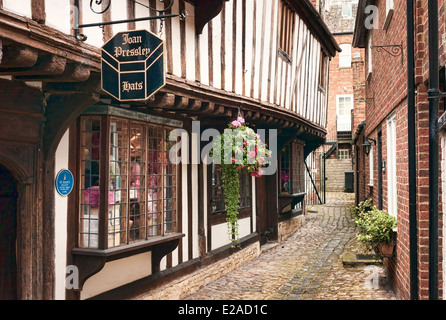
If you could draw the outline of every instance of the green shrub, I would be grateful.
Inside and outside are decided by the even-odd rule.
[[[358,240],[366,245],[370,249],[375,247],[379,243],[393,243],[393,229],[397,227],[397,222],[396,218],[388,214],[387,212],[373,208],[372,210],[367,212],[363,212],[359,214],[355,221],[358,227],[359,234],[358,235]]]
[[[352,216],[353,214],[354,219],[357,219],[365,213],[370,212],[368,211],[376,210],[376,208],[372,203],[372,198],[369,198],[359,203],[358,206],[352,208],[351,210]]]

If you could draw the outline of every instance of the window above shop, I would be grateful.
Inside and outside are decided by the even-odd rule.
[[[281,3],[281,8],[279,12],[280,16],[279,17],[279,26],[280,30],[278,41],[279,53],[280,51],[289,63],[290,61],[290,55],[292,54],[293,34],[295,22],[295,14],[291,8],[283,1]]]

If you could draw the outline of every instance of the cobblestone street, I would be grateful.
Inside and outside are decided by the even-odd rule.
[[[303,226],[285,241],[269,248],[263,247],[264,253],[252,261],[216,281],[209,284],[196,293],[186,298],[186,300],[263,300],[267,299],[274,300],[387,300],[398,299],[390,288],[383,266],[377,265],[343,266],[342,257],[346,252],[362,253],[362,246],[356,241],[355,224],[351,218],[348,209],[354,202],[354,194],[338,193],[327,193],[327,200],[325,205],[308,206]]]

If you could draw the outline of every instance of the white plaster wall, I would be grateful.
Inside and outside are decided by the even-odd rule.
[[[69,18],[72,14],[70,4],[70,0],[45,0],[46,21],[46,25],[56,29],[67,34],[71,34],[71,19]]]
[[[122,259],[121,259],[106,263],[103,269],[98,273],[94,275],[85,282],[81,295],[81,299],[83,300],[132,282],[148,276],[152,274],[151,265],[151,252],[148,252]]]
[[[55,194],[55,300],[65,300],[66,257],[67,255],[66,249],[67,243],[67,206],[68,198],[60,195],[54,190]],[[55,160],[55,177],[59,171],[63,169],[68,169],[69,141],[69,132],[68,129],[62,138],[56,151]]]
[[[228,232],[228,227],[227,223],[222,223],[224,224],[220,224],[212,226],[212,231],[211,250],[214,250],[229,244],[231,243]],[[240,239],[251,234],[250,230],[251,230],[251,218],[239,219],[239,239]]]
[[[27,0],[3,0],[3,9],[14,13],[23,16],[27,16],[25,17],[31,18],[31,1]]]

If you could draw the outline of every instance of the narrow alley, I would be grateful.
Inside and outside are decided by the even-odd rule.
[[[346,252],[362,253],[362,246],[356,241],[355,224],[351,218],[348,209],[354,202],[354,194],[342,193],[328,193],[326,205],[317,205],[309,207],[303,226],[295,233],[285,241],[270,248],[263,247],[264,253],[254,260],[214,282],[209,284],[196,293],[186,298],[186,300],[326,300],[394,300],[398,298],[390,287],[384,269],[382,265],[372,265],[344,266],[342,258]]]

